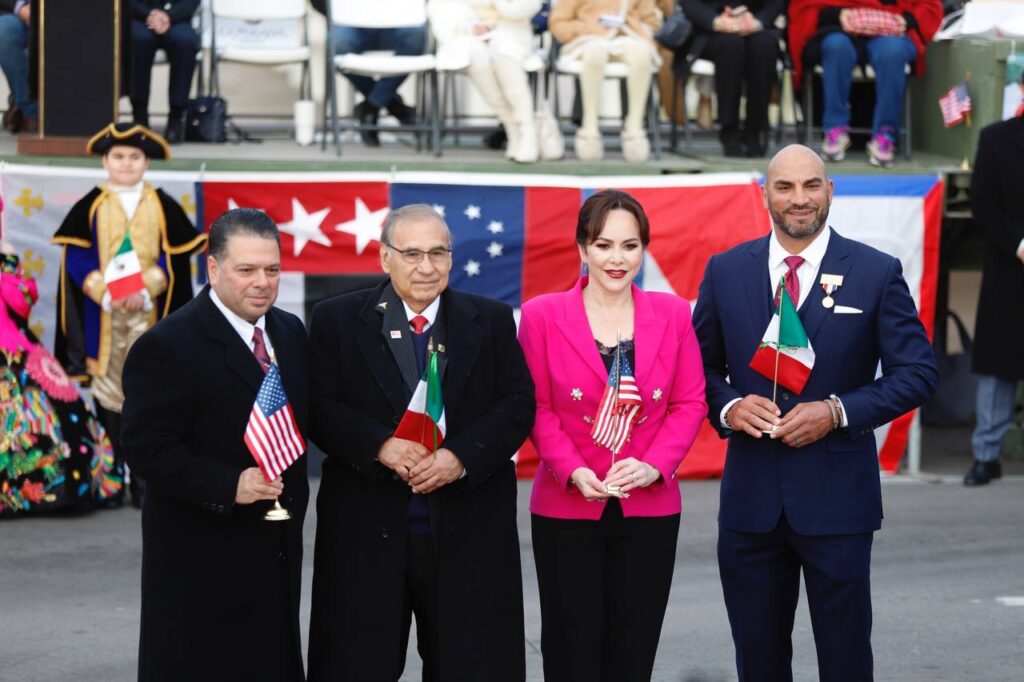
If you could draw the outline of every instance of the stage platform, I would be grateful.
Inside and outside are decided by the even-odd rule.
[[[502,152],[484,148],[479,134],[462,133],[456,146],[453,135],[446,136],[442,156],[436,157],[425,151],[416,152],[413,136],[385,137],[381,148],[369,148],[352,139],[343,141],[342,156],[336,156],[332,146],[322,151],[319,142],[304,148],[285,136],[281,131],[253,126],[243,121],[242,125],[256,141],[218,144],[187,143],[173,147],[171,161],[153,161],[152,169],[228,171],[432,171],[487,173],[519,173],[553,175],[654,175],[744,171],[765,171],[769,159],[736,159],[723,157],[712,133],[703,132],[695,136],[693,154],[684,154],[681,135],[678,153],[669,151],[667,125],[663,140],[665,147],[660,159],[653,159],[643,164],[625,163],[613,137],[609,139],[606,157],[602,162],[582,162],[574,158],[570,148],[563,160],[530,164],[518,164],[505,160]],[[899,157],[891,169],[881,169],[871,166],[863,152],[851,151],[843,162],[828,164],[832,174],[960,174],[958,159],[915,151],[910,161]],[[51,157],[18,155],[15,137],[3,134],[0,138],[0,159],[14,163],[92,167],[99,164],[96,159],[87,157]],[[795,142],[797,137],[791,132],[784,137],[783,144]]]

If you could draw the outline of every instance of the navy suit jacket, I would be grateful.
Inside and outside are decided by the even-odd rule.
[[[801,402],[822,400],[834,393],[843,401],[849,427],[832,432],[818,442],[797,449],[766,437],[758,439],[722,428],[718,415],[730,400],[750,394],[772,397],[772,381],[750,369],[749,364],[773,313],[768,271],[769,236],[743,243],[709,260],[700,289],[693,320],[704,361],[709,420],[729,443],[721,490],[720,525],[741,532],[767,532],[775,527],[783,511],[791,528],[804,535],[830,535],[872,532],[881,526],[882,511],[878,461],[873,429],[919,406],[933,394],[938,376],[933,352],[897,259],[861,243],[841,237],[834,229],[818,274],[842,275],[844,283],[833,296],[837,304],[862,310],[861,314],[839,314],[823,306],[824,290],[816,281],[799,312],[816,357],[809,380],[800,396],[780,387],[776,402],[784,415]]]

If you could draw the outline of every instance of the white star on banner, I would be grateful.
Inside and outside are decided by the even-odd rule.
[[[327,215],[331,209],[328,207],[309,214],[299,201],[293,197],[292,202],[293,216],[291,220],[278,226],[280,231],[293,236],[293,256],[298,257],[309,241],[328,247],[332,245],[330,239],[321,231],[320,227]]]
[[[431,207],[443,218],[445,215],[445,207],[439,204],[435,204]]]
[[[503,223],[499,221],[491,221],[489,224],[487,229],[493,234],[498,234],[504,231]]]
[[[481,218],[481,210],[479,206],[469,204],[465,210],[464,213],[468,219],[473,220]]]
[[[371,241],[380,241],[382,224],[390,209],[386,207],[371,212],[361,198],[356,198],[355,203],[356,217],[352,220],[340,223],[334,228],[338,231],[346,233],[354,236],[356,240],[356,251],[357,255],[362,253]]]
[[[232,198],[228,198],[228,210],[238,209],[239,208],[243,208]],[[261,208],[253,207],[246,206],[245,208],[253,208],[262,212],[266,213],[265,209]]]
[[[496,241],[492,241],[487,248],[487,252],[491,258],[499,257],[503,255],[503,245]]]
[[[480,275],[481,269],[480,263],[474,260],[469,259],[463,268],[469,277]]]

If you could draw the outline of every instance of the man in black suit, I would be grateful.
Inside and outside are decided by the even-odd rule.
[[[447,289],[451,264],[451,235],[442,218],[428,205],[410,205],[391,212],[381,234],[381,263],[390,280],[372,289],[336,297],[314,307],[310,328],[313,374],[311,437],[327,455],[319,495],[309,654],[309,680],[397,681],[403,672],[412,615],[416,617],[418,646],[426,682],[520,681],[526,678],[521,574],[516,517],[516,482],[512,456],[530,432],[535,412],[534,387],[518,343],[511,309],[500,302]],[[422,374],[430,344],[437,352],[447,432],[440,447],[433,449],[393,436]]]
[[[1024,376],[1024,250],[1024,195],[1020,192],[1024,178],[1024,115],[993,124],[981,130],[972,180],[972,206],[975,223],[986,241],[984,266],[976,322],[976,338],[973,355],[973,371],[980,375],[977,390],[977,424],[972,436],[973,463],[963,479],[966,486],[984,485],[1002,476],[999,458],[1003,438],[1012,420],[1017,384]]]
[[[301,320],[274,307],[281,272],[278,228],[265,214],[254,209],[234,209],[220,216],[210,228],[208,266],[210,284],[197,297],[144,334],[130,350],[123,375],[125,394],[122,440],[131,467],[148,481],[143,510],[142,610],[139,659],[139,681],[234,680],[293,682],[304,680],[298,622],[303,521],[308,498],[305,457],[297,459],[279,478],[267,483],[244,441],[247,422],[270,361],[276,363],[300,433],[305,433],[308,398],[307,340]],[[273,523],[263,518],[275,498],[291,513],[291,520]]]

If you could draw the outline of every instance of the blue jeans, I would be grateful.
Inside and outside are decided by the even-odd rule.
[[[882,36],[868,39],[864,42],[867,60],[875,72],[876,101],[872,125],[873,134],[877,134],[884,128],[890,128],[894,135],[898,134],[906,83],[905,66],[916,59],[916,49],[912,41],[907,37]],[[858,53],[852,37],[842,32],[831,32],[824,37],[821,44],[821,63],[823,70],[823,92],[824,104],[823,125],[825,129],[849,125],[850,115],[848,104],[852,80],[852,72],[858,60]]]
[[[380,29],[360,28],[338,25],[332,25],[331,32],[336,55],[381,50],[389,50],[399,56],[412,56],[424,54],[427,38],[426,26]],[[369,103],[379,109],[385,107],[395,96],[398,89],[407,76],[403,75],[374,80],[372,77],[346,74],[347,78]]]
[[[7,80],[16,105],[20,108],[25,116],[34,117],[38,116],[38,102],[30,99],[27,75],[27,49],[28,27],[14,14],[0,15],[0,66]]]
[[[972,452],[975,459],[982,462],[998,461],[1002,445],[1003,438],[1011,423],[1015,401],[1016,381],[985,375],[979,375],[976,398],[976,425],[971,438]]]

